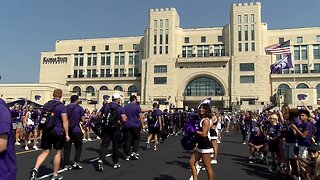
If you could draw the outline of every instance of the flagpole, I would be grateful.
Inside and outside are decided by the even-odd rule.
[[[296,84],[295,73],[295,66],[293,66],[293,72],[294,70],[293,77],[293,89],[292,87],[293,92],[292,92],[294,96],[293,97],[293,108],[296,108],[296,95],[295,88]]]

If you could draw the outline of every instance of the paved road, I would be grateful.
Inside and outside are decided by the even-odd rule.
[[[122,180],[126,179],[141,180],[186,180],[190,179],[191,173],[188,166],[188,161],[190,153],[183,150],[180,144],[181,136],[168,138],[164,143],[160,144],[158,152],[152,150],[144,151],[144,139],[141,143],[141,147],[139,151],[140,156],[140,160],[127,162],[123,159],[119,159],[122,166],[120,169],[113,169],[110,164],[105,164],[104,172],[100,172],[96,171],[96,162],[95,160],[98,156],[98,152],[100,140],[84,143],[82,157],[82,164],[85,169],[79,170],[69,170],[61,173],[65,179],[88,180],[88,179],[101,180]],[[269,172],[266,165],[258,164],[249,164],[247,160],[248,156],[248,149],[247,145],[240,145],[241,138],[239,133],[230,132],[225,134],[219,148],[218,164],[213,166],[215,180],[229,180],[237,178],[244,178],[247,180],[273,179],[271,180],[281,179],[277,175]],[[17,156],[18,172],[17,179],[20,180],[28,179],[30,170],[34,165],[36,158],[40,151],[25,151],[21,148],[17,146]],[[52,160],[53,154],[51,154],[40,169],[38,177],[42,177],[42,179],[48,179],[48,174],[52,173]],[[207,179],[205,171],[199,171],[199,179]],[[111,158],[107,157],[107,162],[112,162]]]

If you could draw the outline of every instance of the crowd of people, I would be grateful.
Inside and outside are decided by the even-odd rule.
[[[142,133],[148,132],[144,149],[158,151],[160,142],[171,136],[184,135],[181,144],[185,149],[192,150],[189,163],[193,178],[197,180],[197,168],[201,167],[199,163],[203,163],[203,168],[207,173],[208,179],[213,179],[212,164],[218,164],[218,148],[222,140],[222,133],[227,133],[231,130],[238,131],[242,134],[242,144],[249,146],[249,163],[264,163],[270,166],[269,171],[285,174],[295,179],[310,179],[320,177],[320,160],[319,155],[320,149],[318,145],[320,141],[320,115],[318,111],[312,111],[306,106],[299,109],[289,109],[287,105],[278,111],[271,111],[267,110],[260,112],[245,111],[233,114],[220,111],[211,107],[211,101],[206,99],[201,102],[196,111],[192,109],[188,112],[180,110],[168,110],[160,111],[158,103],[153,103],[152,108],[145,110],[141,109],[136,96],[132,95],[128,104],[122,106],[120,94],[112,94],[111,102],[105,101],[101,108],[91,112],[87,109],[83,109],[79,104],[79,98],[76,94],[70,97],[70,103],[66,106],[61,102],[62,92],[59,88],[53,92],[54,99],[46,103],[42,108],[38,109],[31,105],[22,105],[16,104],[8,110],[9,114],[10,122],[12,137],[7,137],[7,147],[14,150],[14,145],[23,147],[28,151],[31,147],[35,150],[42,149],[31,172],[30,179],[36,179],[40,167],[47,157],[51,149],[56,149],[53,161],[53,174],[51,179],[60,179],[64,178],[58,173],[63,155],[63,164],[65,169],[82,169],[81,156],[83,142],[92,141],[91,131],[97,133],[95,137],[101,141],[97,170],[103,171],[105,158],[107,156],[110,143],[112,143],[112,156],[113,168],[120,168],[119,157],[127,161],[134,160],[139,160],[139,145]],[[73,163],[70,159],[72,145],[76,148]],[[51,117],[54,123],[49,130],[48,123]],[[0,130],[0,134],[9,131],[3,126]],[[2,100],[0,111],[6,111],[4,106]],[[8,158],[14,159],[14,154],[9,153]],[[17,172],[12,164],[13,170],[9,172]],[[0,112],[4,116],[8,114]],[[196,123],[191,123],[196,119]],[[0,152],[4,151],[0,147]]]
[[[320,118],[318,110],[312,110],[305,106],[298,109],[297,108],[291,109],[286,105],[277,111],[264,111],[261,113],[243,112],[235,116],[240,131],[242,135],[242,145],[248,144],[250,156],[249,159],[249,163],[261,162],[269,165],[268,152],[270,152],[270,163],[269,171],[283,174],[293,179],[316,179],[320,178],[320,166],[317,152],[318,153],[320,149],[318,145],[320,142]]]

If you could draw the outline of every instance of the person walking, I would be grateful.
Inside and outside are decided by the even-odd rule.
[[[71,103],[67,106],[67,112],[69,123],[69,131],[70,141],[69,141],[65,143],[64,152],[64,160],[65,170],[71,169],[73,168],[77,169],[81,169],[83,168],[81,164],[80,163],[80,157],[81,157],[83,141],[82,140],[83,134],[80,127],[80,120],[84,121],[85,119],[85,115],[84,110],[79,104],[78,106],[79,100],[79,99],[78,95],[72,95],[70,99]],[[71,166],[70,160],[70,156],[72,145],[74,142],[75,150],[74,162]]]
[[[127,117],[125,113],[124,108],[120,106],[121,100],[121,96],[118,94],[113,94],[112,97],[112,101],[111,103],[107,103],[101,108],[99,113],[98,116],[102,116],[102,120],[104,124],[104,126],[102,132],[100,150],[99,158],[98,163],[98,168],[99,172],[104,170],[103,165],[103,161],[108,151],[108,147],[111,141],[112,141],[112,159],[114,164],[113,167],[115,169],[120,168],[121,166],[119,162],[119,158],[120,154],[119,147],[121,135],[121,125],[127,121]]]
[[[143,123],[144,115],[142,114],[140,106],[137,103],[137,98],[135,95],[131,95],[133,96],[130,96],[130,103],[128,104],[124,107],[127,118],[127,120],[125,124],[124,125],[123,134],[124,132],[124,150],[126,157],[127,162],[131,159],[137,160],[139,159],[138,154],[138,150],[139,144],[141,137],[141,130]]]
[[[40,123],[45,125],[41,126],[43,128],[43,132],[41,144],[42,152],[37,158],[35,165],[30,174],[30,179],[35,180],[37,177],[38,171],[42,163],[45,161],[49,154],[51,149],[54,148],[56,151],[53,161],[53,174],[51,180],[59,180],[64,178],[58,172],[60,166],[61,156],[61,152],[64,146],[65,141],[70,141],[68,125],[67,110],[66,106],[60,102],[62,97],[62,93],[63,93],[61,89],[55,89],[53,92],[54,99],[49,101],[43,105],[43,112],[49,112],[53,118],[42,119]],[[44,128],[49,126],[50,120],[55,122],[49,129]]]

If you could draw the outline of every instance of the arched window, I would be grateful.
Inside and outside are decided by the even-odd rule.
[[[92,96],[95,96],[95,91],[94,87],[90,86],[89,85],[86,89],[87,94],[88,93],[91,93]]]
[[[202,77],[195,79],[190,82],[185,89],[184,94],[186,96],[222,96],[224,95],[224,91],[220,83],[213,79],[205,77]]]
[[[119,86],[115,86],[114,89],[115,90],[119,91],[123,91],[123,88],[122,87],[118,85]]]
[[[316,87],[317,95],[318,100],[320,97],[320,85],[319,83]]]
[[[285,91],[291,88],[286,84],[280,84],[278,87],[277,93],[279,94],[277,95],[284,95]]]
[[[100,90],[108,90],[108,87],[106,86],[102,86],[101,85]]]
[[[303,83],[299,83],[301,84],[298,84],[296,88],[299,89],[305,89],[309,88],[307,84]]]
[[[78,96],[81,96],[81,88],[79,86],[75,86],[72,91],[73,93],[77,93]]]
[[[131,85],[128,89],[128,92],[132,93],[133,92],[137,92],[138,91],[136,86],[135,85]]]

